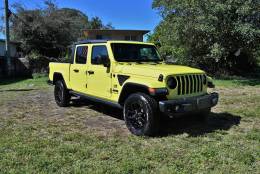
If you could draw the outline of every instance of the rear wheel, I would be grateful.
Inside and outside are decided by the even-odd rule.
[[[63,107],[65,107],[69,105],[70,99],[70,95],[63,81],[61,80],[60,80],[55,83],[54,94],[55,100],[58,106]]]
[[[138,136],[153,136],[157,134],[158,132],[159,126],[158,105],[156,100],[147,95],[143,93],[136,93],[131,95],[127,98],[127,99],[124,105],[124,109],[123,112],[126,125],[130,132]]]

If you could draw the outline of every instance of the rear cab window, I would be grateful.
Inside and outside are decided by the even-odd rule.
[[[89,46],[77,46],[76,51],[75,64],[85,64],[87,63],[88,47]]]

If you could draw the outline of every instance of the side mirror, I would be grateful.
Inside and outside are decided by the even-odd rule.
[[[104,60],[102,64],[104,65],[104,67],[109,68],[110,66],[110,61],[108,57],[105,59]]]
[[[105,56],[103,56],[101,60],[102,63],[104,67],[105,67],[109,68],[110,66],[110,61],[109,57]]]
[[[98,56],[96,59],[96,63],[99,65],[103,65],[105,67],[110,67],[110,59],[106,56]]]

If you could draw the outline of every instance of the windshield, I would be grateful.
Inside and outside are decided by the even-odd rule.
[[[162,61],[160,58],[156,49],[155,46],[151,45],[139,44],[118,43],[112,43],[111,45],[115,60],[119,62],[149,62]]]

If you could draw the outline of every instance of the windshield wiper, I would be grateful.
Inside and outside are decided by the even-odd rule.
[[[162,62],[162,60],[151,60],[148,62],[158,63],[156,64],[161,64]]]

